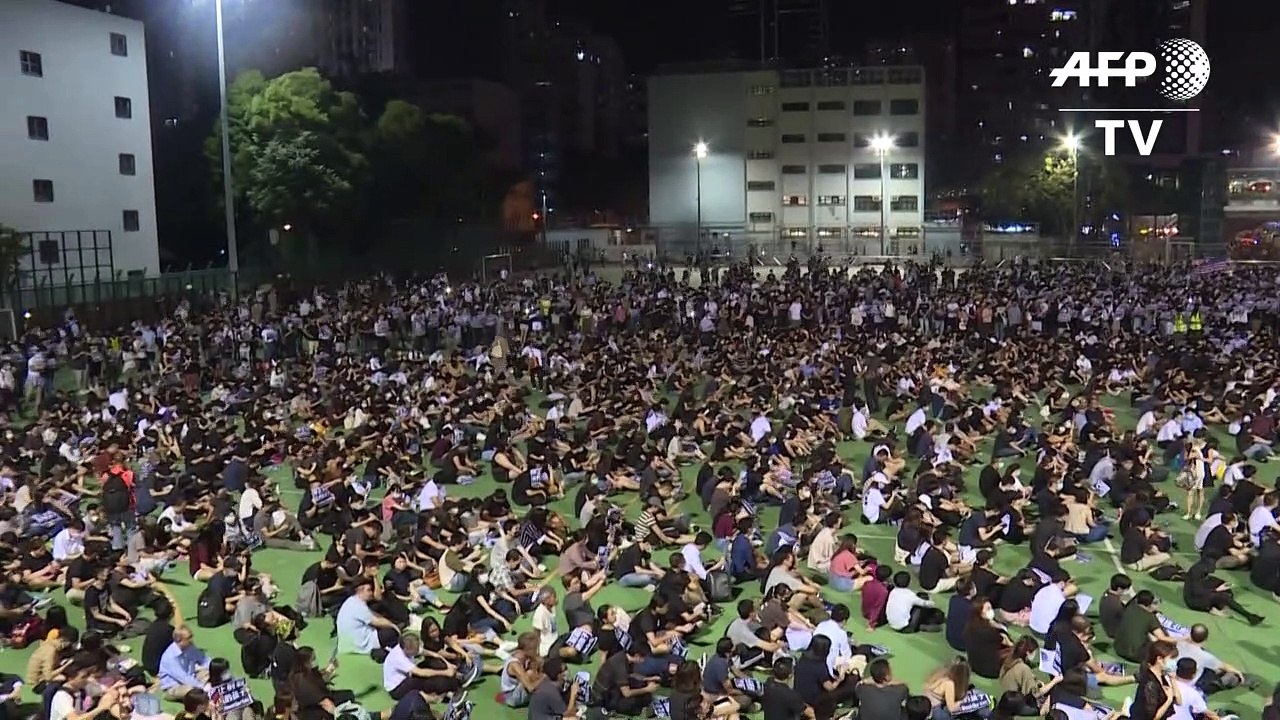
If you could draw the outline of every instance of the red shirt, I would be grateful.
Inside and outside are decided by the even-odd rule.
[[[831,575],[844,578],[852,579],[854,569],[857,565],[857,559],[854,553],[847,551],[838,551],[832,559],[829,571]]]
[[[889,595],[889,589],[884,583],[874,580],[864,584],[861,590],[861,612],[863,617],[868,623],[869,627],[875,627],[883,616]]]

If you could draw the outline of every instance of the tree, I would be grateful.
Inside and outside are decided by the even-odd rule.
[[[984,214],[988,217],[1031,220],[1040,223],[1043,234],[1063,236],[1074,241],[1073,220],[1078,206],[1079,218],[1083,223],[1100,213],[1123,206],[1127,200],[1127,185],[1122,171],[1110,159],[1079,156],[1075,159],[1067,152],[1053,152],[1042,156],[1028,155],[1010,160],[996,169],[983,184],[982,196]]]
[[[15,288],[18,284],[19,268],[23,257],[29,253],[28,249],[21,234],[13,228],[0,224],[0,292],[6,292]],[[0,298],[0,300],[7,300],[7,298]]]
[[[484,146],[466,121],[454,115],[426,113],[416,105],[402,100],[393,100],[387,103],[373,130],[373,153],[375,172],[374,199],[389,217],[414,216],[452,221],[455,217],[469,219],[486,219],[497,215],[504,188],[495,187],[484,156]]]
[[[336,92],[315,68],[307,68],[267,80],[257,70],[240,74],[228,90],[228,113],[236,202],[249,210],[260,229],[293,225],[295,235],[312,241],[343,219],[349,219],[368,174],[365,153],[367,135],[357,101],[351,93]],[[221,183],[221,128],[217,123],[206,144],[206,153],[214,170],[215,181]]]

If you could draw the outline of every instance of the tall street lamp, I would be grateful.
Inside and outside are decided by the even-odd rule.
[[[702,161],[709,155],[709,149],[706,142],[700,141],[695,144],[693,150],[693,154],[695,158],[696,176],[696,236],[695,245],[696,253],[700,254],[701,249],[702,229],[701,179],[701,169]]]
[[[879,133],[871,139],[871,147],[878,155],[880,162],[881,200],[880,217],[880,254],[885,255],[888,239],[887,232],[888,220],[889,198],[887,194],[888,159],[889,153],[895,148],[895,140],[893,136],[886,133]]]
[[[226,249],[228,260],[228,269],[232,277],[233,296],[235,293],[239,268],[230,144],[228,100],[228,86],[225,55],[223,14],[223,0],[215,0],[220,106],[221,153],[225,213]]]
[[[1072,221],[1071,234],[1069,238],[1069,247],[1073,249],[1079,237],[1080,229],[1078,187],[1079,176],[1078,167],[1078,158],[1082,143],[1080,137],[1074,133],[1070,133],[1063,138],[1061,147],[1070,153],[1073,177],[1072,208]]]

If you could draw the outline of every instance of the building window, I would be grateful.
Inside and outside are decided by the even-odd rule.
[[[821,239],[824,238],[840,238],[843,234],[843,228],[824,227],[817,229],[817,237]]]
[[[854,133],[853,142],[853,146],[856,148],[869,148],[871,145],[871,135],[863,133]]]
[[[773,120],[769,118],[759,117],[748,119],[747,123],[748,127],[765,128],[773,126]]]
[[[40,53],[29,51],[20,51],[20,58],[21,72],[25,75],[36,77],[43,77],[42,61],[42,57]]]
[[[127,38],[124,34],[116,33],[110,33],[110,50],[112,55],[123,57],[128,57],[128,45]]]
[[[822,111],[842,111],[846,109],[846,103],[841,100],[833,100],[831,101],[819,101],[817,104],[817,110]]]
[[[881,175],[881,165],[878,163],[859,163],[854,165],[854,179],[880,179]]]
[[[913,131],[899,134],[896,138],[896,143],[898,147],[918,147],[920,142],[919,133]]]
[[[919,167],[917,163],[896,163],[890,165],[890,177],[894,179],[909,179],[913,180],[919,178]]]
[[[138,210],[124,210],[122,214],[123,230],[127,232],[136,232],[140,230],[140,216]]]
[[[1076,20],[1078,11],[1066,9],[1055,9],[1051,12],[1050,19],[1051,22],[1067,22]]]
[[[34,201],[40,203],[50,203],[54,201],[54,188],[52,180],[44,179],[34,179],[32,182]]]
[[[802,165],[783,165],[781,168],[781,173],[785,175],[802,175],[806,174],[807,170],[806,166]]]
[[[819,133],[817,136],[818,142],[828,143],[831,142],[845,142],[848,136],[844,133]]]
[[[773,94],[775,90],[774,86],[768,85],[756,85],[751,87],[750,94],[754,96],[764,96]]]
[[[810,108],[810,103],[806,102],[785,102],[781,104],[781,110],[784,112],[808,112]]]
[[[818,206],[843,206],[846,204],[846,200],[845,196],[839,195],[822,195],[818,197]]]
[[[784,228],[781,234],[784,239],[806,239],[808,236],[808,228]]]
[[[856,100],[853,105],[853,115],[858,116],[879,116],[882,112],[882,102],[879,100]]]
[[[39,116],[27,116],[27,126],[29,139],[46,141],[49,140],[49,135],[48,122],[47,118]]]
[[[844,174],[846,171],[846,165],[842,164],[820,164],[817,171],[821,174]]]
[[[782,134],[780,140],[783,144],[791,144],[804,143],[807,137],[803,134]]]
[[[912,195],[907,195],[903,196],[892,196],[890,209],[894,212],[913,212],[918,211],[918,196]]]
[[[921,237],[921,229],[917,226],[905,226],[895,228],[893,234],[895,238],[917,238]]]
[[[754,150],[748,152],[747,159],[758,160],[770,160],[775,156],[772,150]]]
[[[898,68],[890,69],[888,73],[888,84],[918,84],[923,82],[923,72],[921,68]]]
[[[879,226],[857,226],[851,229],[851,234],[853,237],[868,238],[876,238],[880,237],[881,233]]]
[[[128,119],[132,117],[132,106],[131,99],[126,97],[116,96],[114,99],[115,115],[117,118]]]
[[[772,223],[774,219],[774,214],[771,212],[753,212],[749,214],[749,221],[753,223]]]
[[[807,196],[803,195],[785,195],[783,198],[783,206],[800,207],[807,206]]]
[[[919,101],[916,99],[894,99],[890,101],[890,114],[897,116],[915,115],[919,113]]]
[[[747,191],[773,191],[775,188],[775,182],[770,180],[771,181],[747,181]]]
[[[854,198],[853,207],[855,212],[879,212],[881,208],[881,201],[879,196],[863,195],[856,195]]]
[[[119,170],[119,174],[131,176],[136,175],[136,158],[134,154],[122,153],[118,155]]]

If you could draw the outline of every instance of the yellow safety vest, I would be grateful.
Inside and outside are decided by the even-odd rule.
[[[1187,326],[1186,321],[1183,315],[1180,313],[1175,316],[1173,325],[1175,334],[1183,334],[1187,332]]]
[[[1203,328],[1202,318],[1199,312],[1194,312],[1190,318],[1190,330],[1193,332],[1200,332]]]

